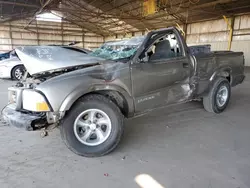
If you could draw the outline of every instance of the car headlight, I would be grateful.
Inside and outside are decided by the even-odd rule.
[[[45,112],[50,111],[49,105],[48,104],[46,100],[43,95],[35,91],[31,90],[23,90],[22,101],[23,109],[36,112]]]

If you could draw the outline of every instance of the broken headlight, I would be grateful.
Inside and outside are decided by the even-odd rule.
[[[22,101],[22,103],[23,109],[35,112],[46,112],[50,111],[49,105],[46,100],[44,96],[40,93],[36,91],[32,90],[23,90]]]

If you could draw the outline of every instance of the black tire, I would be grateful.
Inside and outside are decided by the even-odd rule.
[[[208,94],[207,95],[203,97],[203,105],[206,111],[215,113],[219,113],[223,112],[226,108],[229,102],[231,94],[231,88],[230,84],[226,78],[220,78],[216,79]],[[216,98],[218,93],[218,92],[222,87],[226,88],[228,92],[228,96],[225,102],[222,106],[219,106]]]
[[[22,65],[18,65],[14,67],[11,72],[11,76],[13,80],[21,80],[24,75],[26,70],[24,66]],[[17,76],[16,71],[21,71],[19,72],[23,75],[21,77]]]
[[[79,155],[87,157],[97,157],[102,156],[109,153],[116,148],[121,139],[123,132],[124,128],[123,124],[124,118],[118,106],[109,99],[104,96],[95,94],[93,95],[89,95],[83,98],[76,103],[69,111],[64,118],[60,123],[60,131],[62,139],[70,150]],[[75,134],[73,129],[74,123],[77,117],[83,112],[89,109],[94,109],[98,109],[106,113],[111,121],[111,130],[110,134],[104,142],[98,145],[94,146],[90,146],[83,143],[78,140]]]

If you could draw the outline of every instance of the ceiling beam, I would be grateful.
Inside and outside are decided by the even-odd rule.
[[[29,26],[30,23],[35,19],[38,14],[42,13],[42,12],[46,7],[47,6],[54,1],[52,0],[47,0],[39,9],[34,15],[33,18],[32,17],[26,26],[24,26],[24,30],[27,26]]]
[[[58,11],[63,13],[65,12],[72,13],[70,12],[76,13],[80,15],[86,16],[92,18],[92,19],[96,17],[101,18],[103,18],[103,20],[111,18],[115,18],[117,15],[109,13],[104,13],[106,12],[101,13],[91,12],[85,10],[79,9],[81,10],[75,10],[77,9],[67,7],[63,8],[59,7],[61,8],[59,8],[53,7],[49,9],[51,10]],[[138,18],[134,16],[127,16],[121,15],[120,18],[123,19],[128,19],[137,20],[137,21],[142,19],[140,18]],[[101,19],[100,21],[102,21]]]
[[[96,13],[98,12],[94,12],[90,9],[86,9],[82,4],[75,2],[71,0],[67,0],[67,2],[69,2],[72,7],[81,8],[85,10],[90,12],[91,13]],[[109,35],[113,35],[116,33],[113,33],[113,32],[103,28],[103,27],[97,25],[99,24],[91,24],[95,27],[101,32],[104,34],[108,33]],[[111,19],[111,23],[115,23],[116,25],[116,21],[112,20],[114,19],[118,19],[114,17],[115,18],[109,18],[110,21]],[[75,16],[77,15],[73,15],[71,12],[70,15],[71,13],[74,17]],[[96,19],[100,19],[97,17],[96,17]],[[98,22],[100,20],[96,21]],[[80,18],[79,15],[78,17]],[[91,20],[90,18],[89,20]],[[117,26],[119,26],[118,24]]]
[[[125,10],[118,6],[113,6],[110,2],[109,5],[110,5],[112,9],[108,11],[116,11],[115,12],[116,14],[120,14],[116,17],[121,20],[134,27],[135,27],[132,23],[127,20],[126,21],[122,18],[121,14],[127,15],[128,16],[132,16],[138,19],[138,21],[146,30],[148,27],[152,27],[152,25],[148,23],[145,22],[142,17],[138,17],[138,16],[131,13],[131,11]],[[126,3],[122,4],[123,6],[127,4],[131,4],[132,7],[132,3],[133,2],[129,1]],[[102,10],[105,12],[107,12],[106,10]],[[103,1],[106,2],[108,1]]]
[[[24,19],[32,16],[35,12],[34,11],[32,12],[22,13],[22,15],[19,14],[19,15],[10,16],[7,18],[3,20],[0,20],[0,23],[4,23],[17,20]]]
[[[70,13],[68,14],[70,15],[66,16],[69,22],[70,20],[74,21],[78,25],[82,27],[83,27],[84,24],[84,28],[88,29],[89,31],[97,34],[102,35],[106,33],[108,34],[107,32],[103,30],[103,27],[101,31],[100,26],[94,23],[92,23],[87,20],[82,18],[75,14]],[[111,33],[109,34],[115,34],[113,33],[109,32]],[[92,26],[93,24],[94,26],[94,27]]]
[[[78,24],[80,23],[74,20],[66,18],[68,17],[64,18],[66,17],[61,17],[63,21],[64,20],[68,22],[72,23],[80,27],[81,29],[86,30],[90,32],[95,33],[98,35],[102,36],[102,33],[95,32],[95,31],[87,27],[82,25],[83,24]],[[52,12],[51,13],[53,14],[60,17],[60,16]]]
[[[110,25],[110,28],[106,27],[105,30],[108,31],[112,28],[120,27],[124,28],[124,32],[132,32],[132,30],[129,30],[131,29],[127,27],[129,23],[119,24],[118,23],[119,21],[123,21],[118,14],[110,14],[110,12],[107,12],[101,9],[103,8],[98,6],[92,5],[91,5],[95,10],[91,9],[93,8],[89,9],[85,8],[84,5],[79,2],[71,1],[73,0],[69,0],[66,2],[70,2],[73,3],[86,11],[90,13],[88,14],[93,14],[93,16],[88,19],[90,20],[97,19],[96,23],[97,22],[100,22],[108,20]],[[107,4],[108,4],[112,2],[103,1]],[[83,0],[84,3],[88,3],[87,1]],[[103,16],[107,16],[106,18]],[[133,17],[131,16],[130,16],[131,18]],[[104,29],[103,27],[102,29]]]
[[[205,3],[199,4],[197,5],[193,5],[189,7],[185,7],[187,8],[180,7],[180,9],[179,10],[174,13],[176,14],[183,13],[187,11],[188,9],[188,11],[198,9],[206,8],[216,6],[218,4],[229,3],[234,1],[232,0],[214,0],[216,1]],[[152,15],[150,19],[152,20],[158,18],[163,17],[161,16],[169,15],[169,13],[167,12],[159,12],[154,15]]]
[[[19,6],[27,7],[34,8],[40,8],[40,6],[32,4],[28,4],[15,2],[4,1],[0,1],[0,4],[12,5]]]
[[[192,6],[188,8],[189,10],[196,9],[205,8],[214,6],[218,4],[224,4],[229,3],[235,1],[233,0],[218,0],[211,2],[207,3],[199,4],[201,5]]]

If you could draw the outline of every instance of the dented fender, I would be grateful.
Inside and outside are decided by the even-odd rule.
[[[217,69],[212,75],[209,79],[210,83],[212,83],[216,78],[221,77],[226,77],[224,78],[229,77],[233,76],[232,75],[232,71],[231,67],[222,67],[224,68]],[[230,80],[232,80],[231,78]]]
[[[106,92],[113,92],[111,91],[117,92],[123,97],[126,102],[128,106],[128,110],[129,114],[133,114],[134,112],[134,104],[133,99],[130,92],[120,86],[111,84],[104,84],[106,85],[97,84],[95,85],[91,85],[88,89],[84,89],[78,88],[80,89],[75,90],[66,97],[68,98],[65,99],[60,107],[59,111],[62,112],[69,110],[76,101],[83,96],[94,92],[96,93],[105,91]]]

